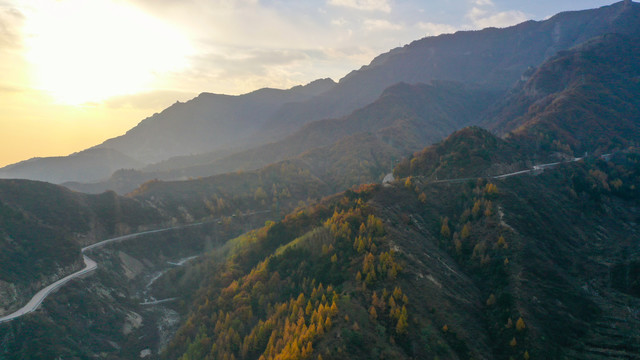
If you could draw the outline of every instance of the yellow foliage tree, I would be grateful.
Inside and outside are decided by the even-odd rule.
[[[506,242],[503,236],[501,234],[497,242],[497,245],[506,249],[507,247]]]
[[[408,317],[407,312],[405,307],[403,305],[403,308],[398,319],[398,321],[396,325],[396,332],[401,335],[405,334],[409,331],[407,331],[408,327]]]
[[[509,345],[513,347],[517,346],[517,342],[515,338],[516,337],[513,337],[509,344]]]
[[[377,318],[377,312],[374,306],[372,304],[369,309],[369,316],[372,321],[375,321]]]
[[[451,234],[450,227],[449,229],[448,223],[448,219],[446,216],[442,221],[441,231],[441,235],[445,238],[450,238]]]
[[[473,217],[477,217],[480,212],[481,208],[481,201],[479,200],[475,202],[471,212],[473,216]]]
[[[463,240],[469,237],[471,232],[470,225],[470,223],[466,223],[463,227],[461,231],[460,235]]]
[[[408,189],[412,189],[413,185],[412,187],[412,182],[411,177],[408,177],[405,181],[404,186]]]

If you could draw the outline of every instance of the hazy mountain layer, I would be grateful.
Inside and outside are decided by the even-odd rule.
[[[185,103],[177,103],[161,112],[146,119],[122,136],[105,141],[99,147],[116,149],[145,163],[153,163],[176,156],[194,154],[229,148],[245,147],[253,144],[247,142],[247,138],[265,122],[266,118],[285,103],[308,99],[331,88],[334,84],[330,78],[313,82],[305,86],[298,86],[288,90],[262,89],[244,95],[234,96],[204,93]]]
[[[564,50],[597,36],[609,33],[634,34],[640,31],[640,5],[626,1],[598,9],[563,13],[544,21],[530,21],[508,28],[461,32],[422,39],[379,56],[368,65],[346,76],[336,85],[330,80],[320,80],[306,86],[285,90],[264,89],[241,96],[204,94],[184,104],[178,103],[148,118],[124,135],[107,141],[97,147],[111,148],[142,163],[153,163],[177,156],[216,151],[223,151],[212,156],[219,158],[232,151],[239,151],[285,137],[310,121],[342,117],[374,101],[388,87],[399,82],[427,83],[433,80],[450,80],[478,84],[486,88],[505,90],[512,86],[530,66],[537,66],[560,50]],[[19,173],[5,172],[6,177],[31,177],[56,182],[60,181],[55,177],[47,178],[43,170],[31,170]],[[91,180],[99,180],[108,167],[90,175]],[[63,180],[88,181],[84,178],[66,176]],[[178,161],[174,161],[172,167],[185,167]],[[123,164],[126,169],[134,166]]]
[[[21,178],[59,183],[71,181],[82,182],[95,182],[107,178],[119,169],[132,169],[177,156],[201,153],[216,150],[227,153],[232,149],[236,151],[257,145],[254,139],[248,142],[247,138],[263,124],[267,117],[285,103],[308,99],[331,88],[335,83],[329,79],[315,81],[305,86],[298,86],[287,90],[263,89],[239,96],[233,96],[204,93],[185,103],[176,103],[168,108],[142,121],[124,135],[108,140],[93,148],[65,157],[37,158],[4,167],[0,171],[0,178]]]
[[[629,1],[623,1],[597,9],[561,13],[543,21],[528,21],[518,25],[501,29],[491,28],[478,31],[461,31],[456,33],[424,38],[403,47],[394,49],[377,57],[368,65],[347,75],[333,89],[302,103],[288,104],[276,113],[265,125],[263,130],[275,137],[284,136],[287,130],[301,126],[309,121],[343,116],[374,101],[387,87],[399,82],[418,83],[427,83],[432,80],[448,80],[481,85],[488,88],[507,89],[513,86],[530,66],[537,66],[556,53],[584,42],[593,37],[608,33],[637,34],[640,30],[640,5]]]
[[[64,157],[35,158],[4,167],[0,171],[0,178],[7,178],[26,179],[44,181],[55,183],[61,183],[69,181],[73,181],[92,182],[110,176],[114,171],[124,168],[137,168],[144,164],[117,151],[110,149],[90,149]]]
[[[355,160],[359,158],[357,153],[350,153],[348,142],[352,142],[354,148],[360,146],[359,142],[372,137],[351,137],[360,133],[374,134],[380,143],[380,148],[393,148],[395,153],[403,156],[420,149],[425,145],[440,140],[452,131],[478,121],[479,115],[497,98],[498,93],[456,83],[437,82],[431,85],[421,84],[412,85],[400,84],[391,87],[375,102],[343,118],[317,121],[308,125],[279,141],[223,157],[218,157],[213,153],[180,159],[183,166],[169,171],[151,171],[168,167],[162,163],[137,171],[120,171],[114,174],[108,182],[91,184],[65,184],[70,188],[81,191],[96,192],[112,189],[124,193],[131,191],[144,181],[155,179],[185,179],[235,171],[257,169],[277,161],[299,158],[309,150],[313,153],[307,167],[312,172],[323,172],[327,166],[318,163],[330,160],[330,151],[320,150],[340,141],[345,149],[342,157],[350,156]]]

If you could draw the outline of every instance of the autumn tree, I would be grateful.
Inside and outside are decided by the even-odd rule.
[[[441,231],[440,232],[443,237],[447,239],[450,238],[451,234],[450,227],[449,229],[448,222],[449,220],[446,216],[442,221]]]

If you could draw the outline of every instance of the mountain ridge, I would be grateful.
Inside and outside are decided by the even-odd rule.
[[[476,31],[465,31],[421,39],[378,56],[369,64],[348,74],[337,83],[327,80],[313,84],[317,91],[312,94],[301,92],[302,88],[295,88],[290,91],[301,96],[268,105],[269,111],[256,111],[245,116],[251,126],[245,126],[242,132],[234,127],[228,117],[219,122],[217,131],[207,130],[206,122],[190,127],[181,122],[190,116],[178,116],[174,125],[196,133],[201,140],[187,141],[188,137],[182,138],[183,129],[171,132],[170,137],[159,128],[147,130],[153,138],[138,139],[124,149],[116,148],[119,152],[147,163],[164,160],[172,156],[204,152],[230,146],[239,151],[284,138],[310,121],[341,117],[372,102],[389,86],[402,81],[411,83],[420,82],[427,83],[433,80],[454,80],[477,84],[490,88],[507,89],[519,79],[529,66],[537,66],[558,51],[572,47],[592,37],[607,33],[631,34],[640,32],[640,6],[633,2],[624,1],[596,9],[561,13],[543,21],[530,21],[503,29],[487,29]],[[124,144],[127,137],[117,137],[97,146],[113,146],[117,143]],[[212,115],[200,105],[201,113],[191,119],[196,123]],[[147,119],[142,126],[146,128],[154,121]],[[243,142],[231,144],[231,138]],[[153,139],[159,136],[165,140],[159,141]],[[183,103],[173,107],[185,108]],[[131,129],[131,136],[139,131]],[[256,112],[261,114],[256,121]]]

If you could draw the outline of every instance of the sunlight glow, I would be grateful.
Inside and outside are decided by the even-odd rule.
[[[112,96],[143,91],[151,86],[158,75],[183,69],[188,66],[187,58],[193,52],[187,38],[169,25],[122,3],[106,0],[64,0],[60,1],[42,0],[32,2],[32,11],[24,28],[27,51],[26,57],[31,66],[32,86],[48,93],[59,103],[78,105],[89,102],[97,102]]]

